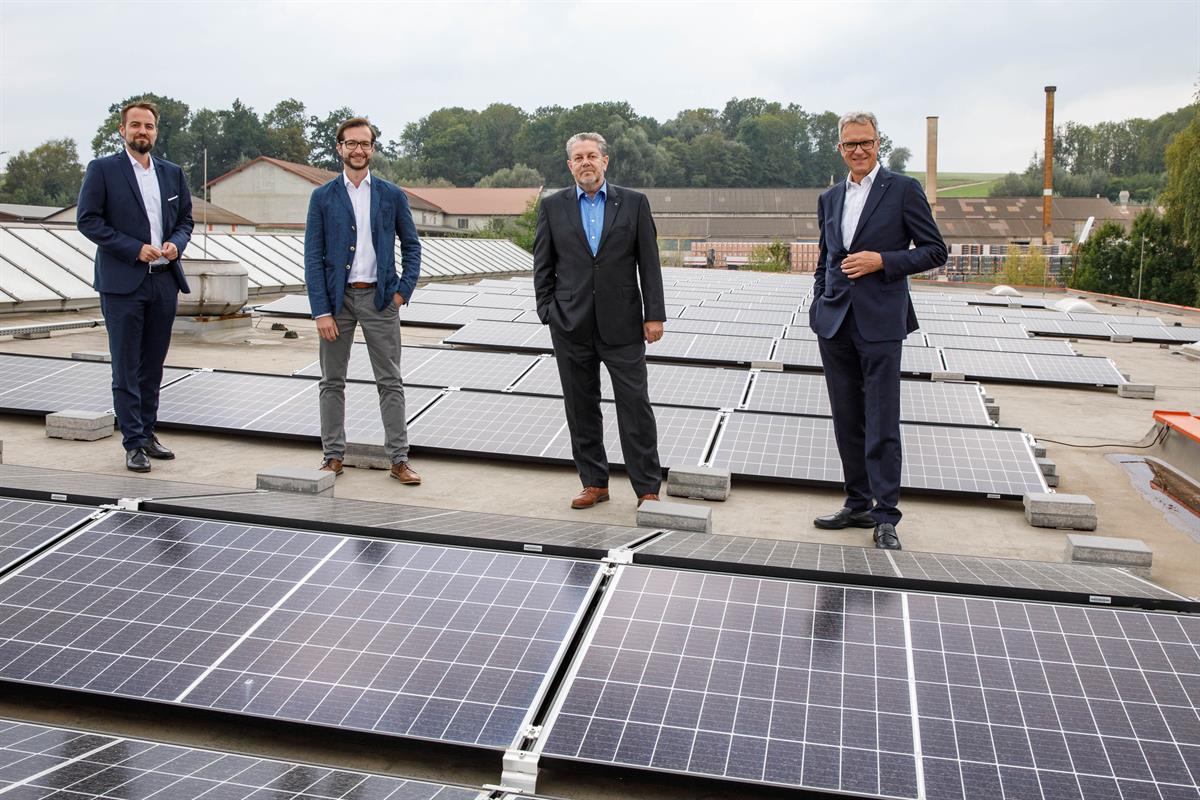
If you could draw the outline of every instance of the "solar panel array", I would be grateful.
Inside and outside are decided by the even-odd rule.
[[[17,562],[78,525],[94,513],[96,509],[80,506],[34,502],[0,497],[0,575]]]
[[[619,566],[547,721],[539,752],[551,757],[874,797],[903,798],[1196,797],[1196,737],[1200,733],[1194,684],[1200,676],[1200,617],[889,591],[633,566]]]
[[[0,271],[0,303],[19,303],[26,308],[64,307],[80,300],[96,301],[98,296],[92,287],[95,245],[73,227],[19,223],[0,223],[0,263],[7,267]],[[193,237],[184,256],[189,259],[207,258],[238,261],[246,268],[250,295],[302,290],[304,286],[303,235],[279,233],[210,233]],[[431,237],[422,239],[422,278],[455,278],[498,273],[527,272],[532,269],[532,255],[508,241]],[[399,264],[400,254],[398,241],[395,253]]]
[[[0,354],[0,410],[14,413],[45,414],[67,410],[101,412],[113,410],[112,373],[110,364],[58,358]],[[188,370],[165,368],[161,385],[168,386],[188,374]]]
[[[512,553],[458,549],[114,511],[0,581],[0,679],[330,726],[494,748],[510,746],[548,688],[548,682],[599,576],[599,563]]]
[[[1126,382],[1111,360],[1103,357],[1066,356],[1026,353],[994,352],[979,350],[943,350],[947,371],[976,379],[1007,380],[1049,384],[1079,384],[1099,386],[1118,386]]]
[[[752,373],[746,370],[710,368],[650,362],[647,366],[649,396],[652,403],[692,406],[702,408],[732,408],[740,405]],[[562,388],[556,362],[550,358],[542,358],[513,387],[515,392],[562,397]],[[601,397],[606,400],[612,400],[614,396],[610,377],[606,369],[601,369]]]
[[[189,747],[0,719],[0,782],[15,798],[53,798],[59,800],[201,800],[452,800],[485,800],[491,792],[477,789],[238,754],[231,752]]]
[[[238,494],[246,489],[121,475],[115,476],[0,463],[0,496],[67,503],[86,504],[114,503],[122,499],[155,497],[162,498]]]

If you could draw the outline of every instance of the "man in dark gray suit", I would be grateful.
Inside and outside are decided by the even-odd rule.
[[[665,307],[655,227],[647,198],[636,191],[607,184],[605,174],[609,161],[605,139],[599,133],[580,133],[570,138],[566,145],[568,165],[576,184],[544,199],[539,207],[534,249],[534,276],[537,314],[549,326],[563,391],[573,456],[584,489],[570,502],[573,509],[589,508],[608,499],[609,466],[604,445],[601,400],[600,363],[605,365],[612,380],[620,439],[625,465],[639,502],[657,500],[663,472],[658,458],[656,421],[648,397],[645,345],[662,338]]]

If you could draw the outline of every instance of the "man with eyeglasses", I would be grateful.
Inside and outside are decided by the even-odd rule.
[[[841,116],[839,150],[850,171],[847,179],[821,194],[818,205],[819,251],[809,325],[817,335],[832,412],[835,437],[842,464],[846,498],[843,509],[813,521],[821,529],[873,528],[875,548],[901,550],[896,527],[900,520],[899,500],[902,463],[900,428],[900,370],[903,339],[918,326],[910,296],[907,277],[945,264],[948,252],[918,180],[884,170],[878,163],[879,134],[876,116],[864,111]]]
[[[647,198],[642,193],[608,184],[604,177],[609,161],[605,137],[592,132],[573,135],[566,143],[567,164],[575,185],[547,197],[539,205],[534,246],[534,280],[537,316],[549,327],[562,388],[573,458],[584,488],[570,503],[572,509],[587,509],[609,499],[609,466],[605,449],[601,397],[600,363],[604,364],[611,379],[620,442],[626,469],[640,506],[645,500],[657,500],[662,477],[657,447],[656,421],[648,397],[646,345],[662,339],[665,304],[655,227]]]
[[[401,335],[397,310],[411,299],[420,272],[421,246],[405,193],[399,187],[371,174],[369,166],[377,135],[367,118],[355,117],[344,121],[336,131],[336,148],[345,168],[342,174],[312,192],[305,231],[305,276],[311,312],[317,326],[322,377],[319,386],[319,406],[324,457],[320,469],[341,475],[345,454],[345,383],[356,326],[361,325],[376,382],[385,437],[384,448],[391,462],[390,476],[409,486],[422,482],[409,463],[404,389],[401,376]],[[402,270],[397,274],[393,241],[400,239]]]

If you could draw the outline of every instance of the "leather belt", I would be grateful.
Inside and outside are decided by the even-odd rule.
[[[170,263],[166,263],[164,264],[153,264],[149,266],[148,271],[152,274],[156,274],[168,271],[172,268]]]
[[[348,282],[348,284],[351,288],[360,289],[372,288],[376,285],[375,282]]]

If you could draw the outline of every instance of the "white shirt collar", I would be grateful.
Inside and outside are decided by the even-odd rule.
[[[356,189],[361,187],[355,187],[352,181],[350,180],[345,171],[343,171],[343,180],[347,189]],[[369,168],[366,175],[360,185],[360,186],[364,184],[369,186],[371,183],[371,174]]]
[[[875,166],[869,174],[863,178],[861,182],[857,184],[852,180],[852,176],[849,173],[846,180],[847,188],[854,187],[856,188],[860,186],[864,188],[868,188],[872,185],[880,170],[881,165],[878,161]]]
[[[139,171],[144,172],[155,172],[153,157],[150,157],[148,168],[144,168],[129,152],[127,148],[125,151],[128,158],[134,168]]]

